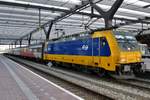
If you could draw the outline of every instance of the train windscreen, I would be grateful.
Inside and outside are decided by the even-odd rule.
[[[138,42],[137,41],[135,37],[134,36],[122,35],[115,35],[116,38],[118,42],[120,49],[126,51],[135,51],[139,50]]]

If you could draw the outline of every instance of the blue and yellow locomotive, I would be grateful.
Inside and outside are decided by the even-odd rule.
[[[100,73],[100,74],[105,72],[114,73],[114,75],[123,76],[133,76],[134,74],[135,73],[140,72],[144,70],[144,65],[141,58],[141,53],[137,47],[138,46],[136,41],[132,41],[135,40],[129,37],[129,39],[122,36],[123,37],[115,37],[114,33],[112,30],[108,30],[100,31],[97,30],[86,36],[85,35],[87,34],[82,34],[85,36],[81,36],[77,38],[73,36],[72,36],[70,40],[59,39],[59,40],[47,42],[45,48],[43,58],[44,60],[54,62],[59,62],[71,64],[75,64],[83,67],[87,67],[96,70],[96,72]]]

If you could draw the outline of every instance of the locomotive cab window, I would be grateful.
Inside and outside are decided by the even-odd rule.
[[[138,42],[137,41],[134,36],[131,36],[119,35],[114,36],[116,37],[118,43],[121,50],[126,51],[135,51],[139,50]]]
[[[105,37],[101,37],[100,39],[100,43],[101,47],[104,47],[106,45],[107,41]]]
[[[110,56],[111,54],[110,48],[107,40],[106,37],[100,37],[100,56]]]

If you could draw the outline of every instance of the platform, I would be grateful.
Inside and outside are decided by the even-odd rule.
[[[3,56],[0,56],[0,100],[83,100],[83,99],[77,96],[61,87],[46,79],[27,69],[21,65]]]
[[[150,58],[143,58],[143,60],[146,65],[146,71],[150,71]]]

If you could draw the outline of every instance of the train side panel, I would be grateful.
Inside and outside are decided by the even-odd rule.
[[[34,54],[30,49],[25,47],[26,48],[22,48],[20,52],[20,55],[24,57],[35,58]]]
[[[90,38],[78,40],[66,42],[54,43],[49,43],[47,48],[47,52],[45,52],[44,56],[44,60],[57,61],[71,63],[75,64],[88,65],[86,66],[100,67],[110,71],[115,71],[116,62],[114,61],[117,61],[113,58],[110,46],[107,40],[107,38],[111,38],[111,35],[107,37],[105,36],[98,36],[96,35],[92,37],[94,38]],[[114,40],[110,41],[108,41],[114,43]],[[112,43],[111,47],[113,45]],[[106,34],[108,33],[103,33]],[[113,54],[114,56],[114,53]]]

